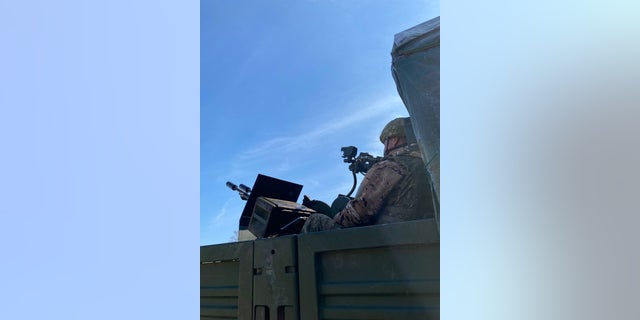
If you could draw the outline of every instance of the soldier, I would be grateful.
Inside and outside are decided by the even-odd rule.
[[[302,233],[366,225],[389,223],[433,217],[434,213],[432,205],[431,193],[421,154],[415,141],[415,137],[410,127],[409,118],[398,118],[389,122],[381,132],[380,140],[384,145],[384,156],[382,160],[371,167],[362,181],[355,198],[349,201],[344,209],[336,214],[333,219],[323,214],[314,214],[309,217],[302,228]]]

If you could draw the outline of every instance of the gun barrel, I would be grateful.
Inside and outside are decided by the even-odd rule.
[[[227,181],[226,184],[227,187],[235,191],[238,190],[237,186],[231,182],[229,181]]]
[[[238,192],[242,200],[248,200],[251,189],[247,187],[248,186],[241,184],[240,184],[239,188],[238,186],[227,180],[226,185],[226,186],[233,190]]]
[[[250,193],[252,189],[247,186],[243,184],[240,184],[238,188],[239,189],[246,193]]]

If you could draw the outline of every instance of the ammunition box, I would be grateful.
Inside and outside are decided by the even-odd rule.
[[[300,217],[306,217],[315,212],[315,211],[295,202],[269,198],[263,197],[258,197],[249,223],[248,230],[259,238],[265,238],[274,235],[290,234],[299,232],[302,224],[296,227],[285,230],[281,230],[282,228]]]

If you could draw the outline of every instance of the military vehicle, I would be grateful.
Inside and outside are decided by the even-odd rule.
[[[201,319],[280,320],[301,319],[305,320],[326,319],[439,319],[439,247],[439,16],[395,35],[392,51],[392,73],[400,96],[410,114],[414,132],[420,146],[433,195],[435,218],[303,234],[295,234],[299,219],[314,211],[296,202],[302,186],[275,178],[259,175],[253,187],[228,185],[248,201],[239,222],[241,233],[251,232],[257,239],[201,247],[200,270]],[[353,149],[342,150],[353,158]]]

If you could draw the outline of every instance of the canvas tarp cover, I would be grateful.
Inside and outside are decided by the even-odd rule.
[[[392,73],[400,96],[412,118],[413,129],[422,151],[428,173],[437,198],[439,199],[440,166],[439,161],[440,126],[440,90],[439,86],[440,74],[440,19],[437,17],[395,35],[391,54],[392,58]]]

